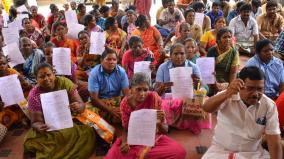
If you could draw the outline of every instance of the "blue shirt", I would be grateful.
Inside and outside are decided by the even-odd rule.
[[[104,31],[105,29],[105,22],[107,20],[101,17],[96,21],[96,24],[100,26]]]
[[[123,68],[117,65],[113,72],[109,74],[105,72],[101,64],[100,64],[93,68],[89,76],[88,81],[88,88],[89,92],[94,93],[98,93],[99,98],[106,99],[118,96],[122,95],[121,94],[122,89],[127,88],[129,86],[127,74]]]
[[[278,37],[275,43],[274,47],[274,51],[283,55],[284,57],[284,31],[282,31]]]
[[[211,28],[213,29],[215,24],[215,20],[218,16],[219,17],[223,16],[223,12],[220,10],[219,9],[216,17],[212,12],[212,11],[209,12],[205,15],[209,16],[209,17],[211,21]]]
[[[172,68],[174,68],[173,64],[171,60],[170,60],[166,62],[165,62],[159,66],[156,76],[156,82],[160,82],[164,83],[166,82],[170,82],[170,77],[169,70]],[[188,60],[186,60],[185,63],[184,67],[192,67],[192,70],[193,74],[198,75],[196,76],[201,77],[201,74],[199,69],[197,65]]]
[[[265,89],[264,93],[269,97],[274,99],[274,98],[279,96],[279,85],[284,82],[284,71],[283,64],[281,60],[275,57],[272,58],[268,64],[262,62],[258,55],[255,55],[255,56],[251,58],[247,61],[246,66],[255,66],[262,70],[264,72],[265,76]]]
[[[235,10],[234,10],[230,12],[229,13],[227,17],[227,23],[231,23],[229,22],[234,18],[238,16],[238,12]]]

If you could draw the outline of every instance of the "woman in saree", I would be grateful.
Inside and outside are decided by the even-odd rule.
[[[31,84],[35,84],[36,82],[34,75],[34,67],[38,64],[44,62],[44,56],[43,52],[39,49],[33,49],[32,42],[29,38],[25,37],[22,37],[20,40],[20,50],[25,60],[25,62],[24,64],[20,64],[14,67],[17,71],[23,75],[24,75],[24,78]]]
[[[84,24],[84,17],[86,14],[86,7],[84,3],[80,3],[79,5],[78,3],[77,9],[78,13],[77,14],[78,23],[80,24]]]
[[[165,113],[161,109],[161,100],[158,94],[154,92],[149,91],[150,86],[149,83],[149,77],[143,73],[135,73],[130,83],[131,87],[130,92],[122,101],[120,105],[122,123],[123,127],[123,132],[122,137],[118,138],[109,151],[105,158],[106,159],[131,159],[138,158],[161,159],[184,159],[186,155],[185,149],[179,144],[175,141],[163,134],[167,133],[167,126],[165,123]],[[132,112],[141,109],[157,109],[157,131],[155,141],[155,143],[153,147],[133,145],[127,145],[127,133],[130,116]]]
[[[17,124],[25,124],[25,126],[28,122],[27,118],[21,109],[18,105],[14,105],[6,107],[3,106],[5,105],[0,96],[0,123],[4,125],[5,127],[9,129],[12,125]],[[2,54],[0,52],[0,77],[3,77],[11,75],[17,74],[21,84],[22,88],[24,92],[25,97],[27,97],[29,92],[32,87],[27,81],[25,81],[24,77],[17,72],[17,71],[13,69],[8,67],[8,61],[6,57]]]
[[[126,51],[123,56],[122,61],[122,66],[126,71],[128,75],[128,78],[131,79],[134,73],[134,64],[135,62],[144,61],[150,61],[150,68],[153,72],[155,69],[156,62],[154,59],[153,53],[149,50],[148,49],[144,49],[143,44],[143,42],[141,38],[137,36],[132,36],[129,41],[130,50]]]
[[[30,113],[31,117],[31,121],[32,127],[28,132],[25,139],[24,144],[24,150],[25,156],[30,157],[35,155],[36,158],[88,158],[92,153],[94,149],[95,139],[95,135],[94,130],[90,127],[79,123],[74,120],[73,123],[73,127],[65,129],[54,131],[48,131],[49,126],[45,124],[42,109],[41,101],[40,96],[41,94],[65,89],[67,91],[69,100],[71,104],[69,106],[72,114],[79,114],[84,112],[85,106],[80,97],[76,89],[76,85],[75,85],[68,79],[64,77],[59,77],[55,76],[54,72],[51,65],[44,63],[42,63],[36,66],[35,75],[37,80],[37,84],[30,92],[28,100],[28,109]]]
[[[163,62],[161,58],[160,60],[160,57],[163,52],[163,41],[162,37],[160,33],[155,27],[150,25],[150,21],[148,17],[144,15],[139,15],[137,19],[136,24],[139,27],[133,31],[132,34],[134,36],[140,36],[144,43],[144,47],[147,48],[153,52],[154,54],[155,59],[159,64]]]
[[[66,23],[60,22],[56,22],[53,26],[53,32],[55,33],[55,37],[52,37],[51,42],[55,44],[56,47],[61,47],[70,48],[71,50],[71,58],[73,63],[77,63],[77,55],[76,53],[78,45],[77,44],[75,41],[68,38],[67,37],[67,31],[68,31]]]
[[[222,28],[226,26],[226,22],[225,18],[221,16],[221,17],[216,18],[215,22],[214,23],[214,28],[216,29],[212,29],[206,32],[201,36],[200,40],[199,49],[200,53],[202,56],[206,56],[207,55],[207,51],[212,47],[216,45],[216,35],[218,31]]]
[[[121,60],[124,52],[125,51],[125,47],[127,42],[127,35],[123,30],[118,27],[118,23],[116,19],[113,17],[109,17],[106,19],[105,26],[106,44],[106,46],[116,51],[117,54],[119,58],[119,60]]]
[[[230,29],[226,28],[223,28],[218,31],[216,38],[217,40],[217,46],[210,48],[208,52],[207,57],[214,57],[215,59],[215,68],[216,84],[210,86],[210,95],[212,95],[227,88],[228,84],[237,77],[237,72],[239,65],[239,54],[237,50],[233,47],[232,46],[232,33]]]
[[[88,83],[88,89],[90,93],[91,98],[91,102],[95,110],[97,110],[100,115],[110,123],[121,123],[121,116],[119,106],[121,100],[121,96],[127,95],[129,90],[128,85],[128,79],[127,75],[125,71],[122,67],[117,64],[118,57],[115,51],[106,47],[106,48],[101,57],[101,63],[93,68],[89,76]]]

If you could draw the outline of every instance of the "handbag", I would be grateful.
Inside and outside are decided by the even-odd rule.
[[[115,129],[101,117],[99,115],[92,111],[87,109],[84,109],[86,110],[82,113],[74,117],[82,123],[89,126],[94,128],[100,137],[106,141],[107,143],[111,144],[114,138],[114,135]]]

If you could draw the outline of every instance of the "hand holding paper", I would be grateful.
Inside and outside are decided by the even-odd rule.
[[[143,109],[136,111],[132,112],[130,116],[128,130],[127,143],[130,145],[137,145],[154,146],[155,142],[156,127],[157,121],[157,110],[153,109]]]
[[[42,94],[40,95],[43,113],[44,115],[45,124],[49,127],[48,131],[59,130],[73,127],[73,123],[70,109],[69,108],[69,102],[68,95],[66,90],[59,90],[61,91],[56,91]]]

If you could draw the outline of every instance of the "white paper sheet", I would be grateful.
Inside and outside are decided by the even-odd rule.
[[[127,143],[130,145],[137,145],[154,146],[155,142],[156,127],[157,119],[157,111],[154,109],[140,109],[142,110],[135,111],[131,113],[129,121],[128,130]]]
[[[25,99],[24,96],[22,88],[20,82],[18,78],[18,75],[14,74],[16,75],[12,75],[1,77],[0,80],[0,95],[5,107],[8,106],[10,106],[18,103],[24,100]]]
[[[3,26],[4,28],[8,27],[9,15],[3,10],[2,9],[3,15],[2,13],[3,17]]]
[[[52,59],[53,65],[55,66],[56,74],[59,75],[71,75],[71,52],[70,48],[53,48],[53,52]]]
[[[194,23],[198,24],[202,29],[204,17],[205,15],[202,13],[197,13],[196,11],[195,15],[195,19]]]
[[[172,83],[173,81],[173,86],[171,87],[172,95],[173,98],[193,98],[193,83],[191,75],[192,75],[192,67],[177,67],[169,70],[170,72],[170,79]]]
[[[44,115],[45,124],[50,128],[48,131],[59,130],[73,127],[73,123],[71,113],[69,106],[69,104],[68,95],[66,90],[61,90],[52,92],[49,93],[45,93],[40,95],[43,113]]]
[[[29,7],[30,6],[37,6],[37,1],[35,0],[28,0]]]
[[[95,54],[100,55],[104,52],[105,48],[105,44],[106,40],[105,34],[102,32],[91,32],[90,43],[90,50],[89,48],[90,54]]]
[[[5,44],[7,45],[8,44],[16,43],[19,47],[19,31],[17,27],[10,27],[6,28],[2,28],[2,32]]]
[[[16,10],[21,13],[22,12],[29,12],[25,5],[21,5],[19,8],[18,6]]]
[[[16,18],[13,22],[9,23],[8,22],[8,27],[13,28],[18,28],[18,30],[24,29],[23,28],[22,23],[22,19],[27,18],[28,18],[28,14],[18,14]]]
[[[150,63],[152,62],[148,61],[138,61],[140,62],[135,62],[134,65],[134,73],[136,73],[140,72],[145,73],[151,80],[151,74]]]
[[[15,42],[10,44],[9,44],[3,47],[2,48],[3,54],[9,58],[10,60],[10,62],[8,62],[8,65],[12,68],[17,65],[20,64],[26,63],[25,62],[25,60],[20,51],[17,43]]]
[[[69,11],[65,11],[65,17],[67,26],[70,24],[75,24],[73,23],[78,24],[78,21],[76,12],[73,10],[67,10]],[[72,29],[74,28],[69,28]]]
[[[78,33],[83,30],[84,30],[85,26],[84,28],[84,25],[73,23],[66,25],[68,26],[68,30],[67,37],[71,39],[78,39]]]
[[[215,82],[215,78],[214,74],[215,68],[215,59],[212,57],[204,57],[202,58],[198,58],[196,61],[196,63],[200,70],[201,74],[201,79],[203,84],[214,84]]]

